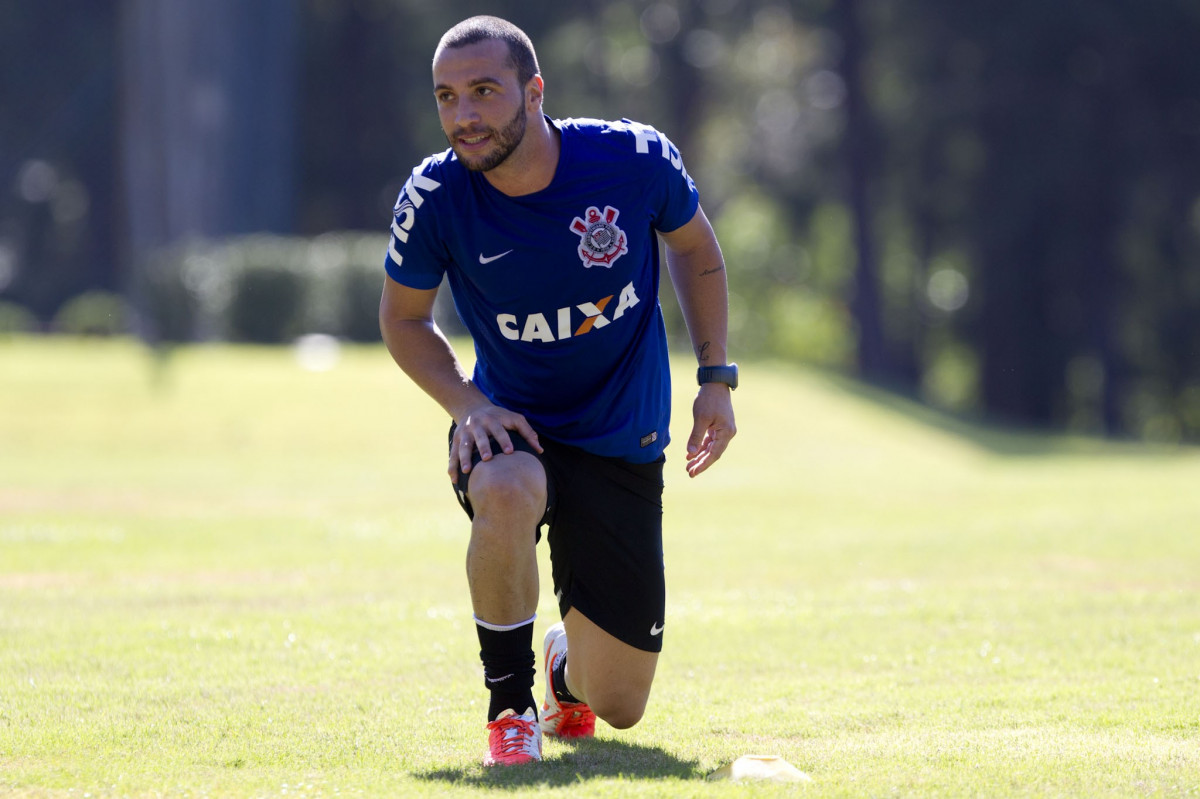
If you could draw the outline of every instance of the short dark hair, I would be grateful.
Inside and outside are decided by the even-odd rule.
[[[525,32],[512,23],[498,17],[486,15],[481,15],[469,18],[459,23],[447,31],[440,40],[435,53],[435,60],[438,52],[444,49],[456,49],[490,39],[502,40],[508,46],[511,65],[515,68],[520,85],[524,86],[535,75],[541,74],[533,44]]]

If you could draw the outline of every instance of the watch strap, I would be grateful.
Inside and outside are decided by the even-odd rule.
[[[697,369],[697,380],[699,385],[716,382],[726,384],[732,389],[736,389],[738,385],[738,368],[736,364],[713,366],[702,366]]]

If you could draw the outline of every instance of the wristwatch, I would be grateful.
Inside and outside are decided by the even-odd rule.
[[[728,385],[731,390],[738,388],[738,367],[735,363],[721,366],[702,366],[698,368],[697,380],[700,385],[707,383],[722,383]]]

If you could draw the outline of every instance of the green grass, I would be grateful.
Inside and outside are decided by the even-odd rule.
[[[286,349],[188,347],[159,363],[131,342],[0,341],[0,794],[22,796],[468,796],[477,794],[619,796],[1198,796],[1200,788],[1200,453],[976,428],[831,377],[780,364],[744,364],[736,444],[710,473],[688,481],[677,444],[669,450],[665,538],[669,591],[666,646],[647,718],[631,731],[600,729],[597,740],[578,745],[547,744],[547,761],[530,769],[482,770],[484,695],[463,569],[467,529],[443,471],[447,419],[396,370],[381,347],[348,348],[332,372],[303,372]],[[780,755],[814,778],[808,785],[709,783],[703,776],[744,753]],[[691,369],[677,363],[676,438],[686,437]],[[545,624],[557,616],[547,585],[539,613]]]

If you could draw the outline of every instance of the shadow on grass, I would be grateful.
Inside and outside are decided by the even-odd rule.
[[[1008,422],[984,417],[979,413],[956,412],[934,407],[922,401],[911,391],[892,385],[876,385],[830,370],[808,367],[805,372],[817,375],[829,386],[866,403],[883,407],[931,429],[952,435],[992,454],[1006,456],[1071,455],[1100,453],[1160,457],[1164,454],[1189,455],[1198,451],[1194,445],[1183,443],[1157,444],[1136,439],[1131,436],[1105,436],[1099,433],[1071,433],[1051,425],[1037,426],[1030,423]],[[771,367],[780,371],[800,371],[795,366],[770,360]]]
[[[475,766],[438,769],[426,772],[417,772],[412,775],[421,780],[479,787],[519,789],[534,786],[564,786],[599,778],[627,777],[639,779],[698,779],[702,777],[698,761],[683,760],[660,748],[602,739],[585,739],[578,742],[547,744],[542,762],[516,767],[491,767]]]

